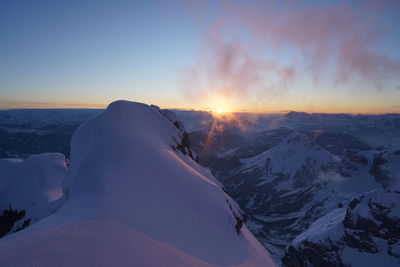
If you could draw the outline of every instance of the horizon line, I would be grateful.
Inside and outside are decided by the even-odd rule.
[[[239,114],[237,113],[250,114],[287,114],[291,112],[300,113],[304,113],[309,115],[318,114],[322,114],[337,115],[341,114],[352,115],[387,115],[391,114],[400,115],[400,112],[345,112],[347,111],[339,112],[314,111],[310,112],[309,111],[289,110],[278,110],[260,111],[256,111],[240,110],[238,111],[226,111],[223,113],[232,113]],[[9,107],[0,107],[0,111],[26,110],[106,110],[108,105],[91,106],[89,107],[84,105],[82,106],[75,106],[75,104],[69,104],[67,105],[62,105],[58,106],[56,105],[41,107]],[[163,107],[161,109],[165,109],[181,111],[187,111],[202,112],[213,113],[212,109],[208,108],[199,109],[191,108],[164,107]],[[148,104],[149,106],[154,104]]]

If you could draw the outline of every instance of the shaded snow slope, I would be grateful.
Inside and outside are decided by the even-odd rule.
[[[67,169],[64,156],[58,153],[48,153],[32,156],[25,160],[9,159],[0,159],[0,212],[2,216],[0,219],[0,226],[5,229],[0,229],[0,236],[11,230],[14,231],[25,223],[25,226],[33,223],[53,213],[62,205],[63,201],[62,181],[66,174]],[[13,214],[11,211],[19,215],[9,220]],[[16,222],[13,226],[14,221]]]
[[[322,167],[334,162],[334,155],[317,145],[302,133],[293,132],[274,147],[254,157],[240,160],[242,164],[239,168],[233,171],[233,175],[223,180],[228,191],[241,205],[245,209],[249,219],[248,226],[261,242],[275,255],[279,257],[294,238],[308,227],[312,220],[327,213],[323,204],[328,201],[329,195],[324,194],[319,197],[315,197],[324,182],[320,177]]]
[[[364,193],[352,199],[346,207],[336,209],[317,220],[309,227],[309,229],[297,237],[287,249],[283,258],[283,263],[287,266],[352,266],[356,267],[373,266],[399,266],[400,262],[400,209],[399,204],[400,198],[400,194],[386,190],[378,189],[371,192]]]
[[[309,184],[313,182],[311,178],[318,176],[318,172],[321,166],[333,160],[333,155],[317,145],[306,136],[303,134],[298,132],[294,132],[289,135],[280,143],[276,146],[254,157],[240,160],[245,165],[238,170],[243,173],[247,171],[251,171],[257,168],[264,170],[264,178],[269,182],[276,180],[276,183],[281,183],[281,190],[295,188],[305,184]],[[304,177],[295,177],[299,170],[301,170],[310,174],[307,180],[301,179]]]
[[[312,223],[339,207],[343,207],[356,195],[376,189],[389,188],[394,191],[399,191],[400,171],[400,148],[397,144],[386,147],[381,150],[359,151],[348,151],[342,155],[335,155],[319,146],[304,134],[294,131],[275,146],[251,158],[238,158],[239,164],[225,176],[218,175],[230,195],[237,201],[247,214],[248,218],[247,224],[252,233],[256,236],[278,261],[283,255],[287,247],[302,233],[309,235],[310,232],[305,233]],[[310,231],[325,234],[332,223],[326,222],[319,228],[314,228]]]
[[[71,150],[71,164],[64,185],[67,201],[59,211],[28,228],[0,240],[0,258],[3,266],[29,265],[46,266],[186,266],[275,266],[268,253],[243,225],[242,213],[235,202],[224,193],[216,179],[206,170],[189,157],[189,150],[185,141],[185,133],[179,123],[172,123],[173,115],[143,104],[124,101],[118,101],[109,105],[106,111],[84,123],[73,136]]]

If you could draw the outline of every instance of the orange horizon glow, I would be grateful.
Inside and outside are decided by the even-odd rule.
[[[390,111],[389,109],[373,108],[369,111],[357,109],[345,109],[341,110],[337,109],[311,109],[298,107],[296,108],[283,108],[278,110],[262,109],[253,110],[249,109],[232,109],[220,107],[205,107],[201,108],[193,107],[182,107],[164,106],[160,106],[161,108],[188,111],[202,111],[211,113],[218,117],[225,116],[231,113],[240,113],[263,114],[284,114],[292,111],[299,112],[303,112],[311,114],[315,113],[334,114],[347,114],[354,115],[361,114],[365,115],[394,114],[400,114],[400,107],[393,107]],[[102,103],[100,104],[86,104],[78,103],[74,104],[64,103],[56,103],[52,104],[48,103],[25,103],[11,104],[7,105],[0,103],[0,110],[27,109],[106,109],[109,104]],[[155,103],[147,103],[151,105]]]
[[[329,105],[322,103],[311,108],[300,104],[296,105],[279,106],[279,103],[274,103],[268,107],[263,107],[260,105],[249,108],[238,100],[218,95],[209,95],[199,102],[192,105],[183,106],[178,104],[165,103],[149,101],[149,99],[131,99],[127,98],[127,100],[141,102],[149,104],[154,104],[167,109],[202,111],[209,112],[218,117],[227,116],[231,113],[271,114],[284,114],[292,111],[309,113],[342,114],[349,114],[353,115],[360,114],[368,114],[375,115],[392,113],[393,114],[400,114],[400,106],[392,106],[388,108],[381,106],[370,105],[369,109],[367,104],[361,106],[345,107],[349,105],[340,106],[334,102]],[[99,102],[96,103],[84,102],[69,103],[57,102],[0,101],[0,110],[21,109],[105,109],[114,99],[103,103]]]

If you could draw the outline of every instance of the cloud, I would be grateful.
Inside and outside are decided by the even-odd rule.
[[[225,97],[232,98],[240,96],[247,92],[256,88],[263,88],[267,86],[272,88],[274,81],[289,81],[295,76],[295,70],[289,66],[282,66],[272,61],[266,60],[258,56],[255,50],[250,49],[242,42],[237,40],[229,41],[224,40],[217,29],[208,33],[206,37],[206,44],[201,53],[201,60],[193,66],[186,69],[185,74],[186,85],[192,89],[187,92],[196,96],[203,94],[215,93],[224,95]]]
[[[310,3],[302,5],[297,1],[286,1],[283,5],[281,1],[254,1],[250,3],[237,1],[224,1],[221,7],[221,13],[209,26],[204,35],[197,62],[183,71],[183,86],[185,94],[191,100],[211,94],[221,94],[234,99],[251,96],[260,97],[279,95],[300,79],[310,79],[317,83],[325,81],[340,85],[358,81],[376,88],[384,89],[386,80],[398,77],[400,73],[400,61],[376,52],[376,48],[386,32],[382,17],[389,8],[399,7],[392,1],[357,1],[350,3],[332,4]],[[197,17],[207,17],[207,8],[203,4]],[[191,10],[196,10],[194,3]]]
[[[344,4],[339,5],[323,6],[316,5],[303,8],[296,6],[288,7],[278,10],[264,9],[257,7],[251,6],[244,10],[235,7],[231,11],[241,17],[241,21],[248,25],[256,39],[261,39],[265,44],[271,44],[276,47],[288,46],[297,50],[309,59],[312,75],[320,75],[319,71],[329,63],[335,64],[335,71],[338,79],[345,82],[351,75],[357,75],[366,80],[375,82],[389,75],[397,75],[400,71],[400,62],[374,52],[373,48],[382,37],[381,29],[375,20],[367,18],[371,13],[369,8],[360,9]]]

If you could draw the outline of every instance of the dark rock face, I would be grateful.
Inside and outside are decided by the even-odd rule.
[[[16,222],[24,218],[25,216],[25,210],[20,210],[20,211],[12,209],[11,204],[8,210],[3,210],[2,215],[0,215],[0,238],[12,231],[12,229],[15,223]],[[23,224],[19,227],[14,230],[14,232],[21,230],[30,225],[30,219],[27,220],[25,220]]]
[[[183,153],[184,155],[188,155],[191,158],[196,161],[199,159],[195,158],[194,154],[191,149],[191,145],[189,140],[188,135],[186,131],[182,131],[184,132],[181,132],[181,139],[180,141],[176,141],[176,145],[173,145],[172,147],[175,151],[179,151]]]
[[[398,250],[400,243],[400,194],[380,189],[373,192],[367,193],[353,199],[348,203],[343,220],[339,222],[338,221],[340,232],[333,234],[327,231],[326,235],[322,235],[309,242],[308,237],[299,243],[289,246],[286,250],[282,262],[286,266],[352,266],[355,262],[345,262],[343,255],[344,251],[351,249],[357,253],[354,257],[354,261],[360,260],[366,254],[392,258],[393,266],[400,263],[400,254]]]
[[[378,238],[390,241],[400,241],[400,214],[397,214],[396,207],[397,209],[399,204],[396,200],[400,201],[400,194],[389,192],[382,192],[390,201],[381,202],[379,198],[381,196],[373,196],[369,197],[363,196],[352,200],[349,205],[347,210],[345,219],[343,222],[344,227],[348,229],[347,236],[350,240],[356,240],[356,243],[347,243],[351,247],[355,247],[371,253],[378,253],[378,246],[373,242],[373,238]],[[367,210],[370,216],[364,218],[365,209]],[[359,246],[358,241],[363,242]]]
[[[239,210],[235,212],[235,211],[232,207],[229,201],[228,200],[226,201],[234,216],[235,220],[234,228],[235,228],[237,234],[239,234],[244,223],[246,218],[246,216],[243,211]]]
[[[192,151],[188,133],[187,132],[183,124],[179,119],[176,114],[172,111],[167,109],[160,109],[158,106],[152,105],[152,109],[153,108],[159,112],[175,126],[179,131],[179,136],[178,140],[174,140],[174,144],[171,145],[171,148],[178,152],[178,151],[188,156],[194,160],[198,162],[198,158],[196,157],[194,152]]]
[[[310,242],[306,241],[302,244],[302,247],[297,249],[292,246],[288,247],[285,255],[282,260],[283,266],[298,267],[321,266],[334,267],[346,267],[351,266],[342,262],[340,255],[342,249],[340,245],[328,239],[324,244],[324,246]]]
[[[224,182],[229,195],[235,199],[246,213],[248,218],[249,226],[257,225],[257,237],[265,244],[269,244],[268,248],[277,247],[283,250],[286,246],[286,243],[279,240],[291,240],[306,229],[315,217],[321,216],[321,202],[315,202],[314,205],[306,206],[306,203],[312,202],[317,187],[312,185],[303,188],[294,193],[289,190],[276,190],[275,188],[277,181],[284,181],[289,178],[282,174],[276,174],[276,178],[275,183],[264,183],[260,185],[260,180],[254,179],[263,173],[263,169],[254,169],[250,172],[240,173],[228,179],[230,180]],[[287,214],[299,214],[288,217]],[[298,212],[304,210],[304,214]]]
[[[388,162],[387,155],[384,154],[386,153],[380,153],[376,155],[375,156],[373,160],[373,164],[370,170],[371,175],[373,175],[378,183],[382,184],[383,187],[386,188],[392,183],[391,179],[388,174],[388,173],[384,168],[383,166]]]

